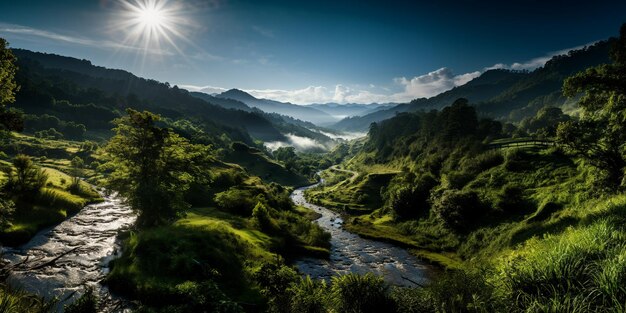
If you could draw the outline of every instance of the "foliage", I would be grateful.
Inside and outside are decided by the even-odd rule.
[[[300,282],[292,283],[289,290],[291,294],[290,305],[291,312],[314,313],[323,313],[327,312],[328,288],[325,280],[313,280],[308,276],[300,278]]]
[[[568,78],[563,85],[563,93],[569,97],[574,97],[580,93],[584,94],[578,103],[582,110],[580,120],[563,123],[558,127],[558,139],[571,152],[583,158],[601,170],[606,175],[606,184],[613,188],[626,186],[625,174],[626,166],[626,125],[624,121],[626,117],[626,90],[623,83],[626,79],[626,23],[620,29],[620,36],[613,44],[611,55],[613,63],[593,67]]]
[[[116,120],[115,136],[110,140],[105,148],[109,158],[105,168],[112,170],[107,179],[107,184],[111,189],[118,190],[127,200],[132,207],[139,212],[138,225],[143,226],[153,226],[165,223],[172,220],[189,205],[184,200],[185,193],[195,177],[203,178],[199,170],[210,154],[205,146],[194,145],[169,130],[156,125],[160,117],[149,112],[139,112],[129,108],[127,116]]]
[[[284,265],[280,262],[264,264],[259,270],[254,273],[254,278],[261,289],[263,295],[267,298],[268,302],[269,312],[279,313],[286,312],[284,313],[291,312],[291,295],[288,291],[291,285],[298,281],[298,273],[293,269]]]
[[[70,186],[67,188],[74,193],[79,193],[80,191],[80,186],[81,178],[84,174],[83,168],[85,165],[83,159],[77,156],[75,156],[71,161],[70,163],[71,167],[71,172],[72,180]]]
[[[333,277],[331,287],[331,292],[333,296],[333,305],[336,310],[340,312],[353,313],[378,312],[385,311],[393,311],[393,303],[388,295],[388,287],[381,277],[369,273],[364,275],[350,274]]]
[[[267,233],[272,233],[276,231],[278,227],[272,219],[268,210],[262,202],[257,203],[252,212],[252,218],[253,224],[261,230]]]
[[[24,313],[39,313],[52,312],[53,309],[56,302],[55,300],[47,301],[41,298],[23,291],[14,289],[3,284],[4,285],[0,285],[0,313],[13,313],[17,312]]]
[[[64,310],[65,313],[98,313],[98,299],[94,292],[92,288],[87,288],[84,294],[80,296],[77,300],[72,303],[68,305],[65,305]]]
[[[545,107],[540,109],[535,116],[524,119],[520,124],[520,130],[530,134],[532,134],[539,138],[551,138],[556,136],[556,130],[559,123],[565,122],[570,120],[570,116],[563,113],[562,108],[552,107]]]
[[[16,58],[11,49],[8,48],[8,44],[6,40],[0,37],[0,130],[19,131],[23,129],[23,121],[21,113],[12,110],[8,110],[6,106],[15,102],[15,93],[19,90],[19,86],[15,80],[15,76],[18,70],[16,63]]]
[[[0,106],[4,107],[5,105],[15,101],[15,92],[19,89],[14,78],[18,69],[15,64],[16,58],[12,52],[8,47],[8,43],[4,39],[0,38]]]
[[[369,273],[364,275],[350,274],[333,277],[329,286],[322,280],[314,280],[309,277],[299,277],[293,269],[279,262],[264,265],[254,274],[255,278],[268,300],[269,312],[293,313],[308,312],[345,312],[349,313],[388,312],[395,312],[396,305],[391,296],[389,287],[382,278]]]
[[[431,189],[437,185],[437,181],[433,175],[429,173],[426,173],[415,179],[414,183],[406,182],[404,186],[397,189],[389,196],[390,200],[390,204],[396,215],[401,218],[414,218],[426,215],[429,212],[430,208],[429,198]]]
[[[456,190],[445,190],[434,200],[432,209],[434,214],[444,221],[445,224],[451,228],[460,231],[467,230],[474,226],[476,221],[477,221],[482,217],[486,210],[477,193],[472,191],[467,192]]]
[[[234,214],[238,214],[244,216],[249,216],[251,215],[256,204],[257,204],[256,195],[253,190],[247,189],[241,189],[237,187],[232,187],[226,191],[216,194],[214,200],[218,207],[223,210]]]
[[[44,187],[48,178],[44,171],[35,165],[30,157],[25,155],[17,155],[13,160],[14,171],[12,170],[8,173],[9,179],[4,188],[7,192],[18,195],[37,192]]]
[[[14,202],[6,198],[6,195],[0,193],[0,229],[4,229],[5,228],[9,225],[9,221],[15,209],[15,205]]]

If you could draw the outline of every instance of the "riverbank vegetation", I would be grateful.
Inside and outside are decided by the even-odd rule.
[[[578,108],[559,107],[532,102],[532,113],[513,124],[486,117],[469,100],[460,97],[441,110],[405,112],[370,126],[367,138],[339,144],[326,154],[302,153],[286,146],[270,152],[261,142],[285,139],[279,129],[304,130],[277,115],[229,109],[207,103],[175,87],[94,66],[88,62],[19,50],[19,61],[0,40],[1,75],[0,80],[0,243],[14,246],[25,242],[41,229],[59,223],[88,204],[99,201],[101,195],[86,181],[119,192],[138,215],[136,226],[121,235],[122,251],[104,282],[111,290],[135,302],[138,312],[620,312],[625,311],[626,243],[626,172],[626,88],[626,25],[617,39],[610,39],[612,63],[593,67],[564,80],[563,94],[578,102]],[[300,256],[330,257],[330,235],[313,222],[317,213],[294,205],[289,197],[294,187],[310,184],[321,168],[325,184],[306,192],[309,200],[344,213],[346,229],[366,237],[395,242],[445,269],[429,285],[412,288],[391,287],[375,275],[342,275],[326,281],[303,277],[289,264]],[[50,303],[0,284],[0,311],[48,311]],[[95,311],[99,299],[88,292],[66,312]],[[587,49],[569,55],[584,58]],[[56,64],[62,68],[46,67],[41,64]],[[247,126],[234,128],[235,121]],[[9,108],[14,104],[25,112]]]
[[[462,99],[440,111],[405,113],[371,126],[366,146],[342,164],[343,168],[359,173],[356,180],[347,179],[345,173],[325,172],[330,184],[311,191],[308,196],[311,200],[331,206],[348,215],[346,228],[365,236],[393,241],[417,249],[417,253],[450,269],[431,286],[415,293],[421,300],[419,312],[495,311],[506,312],[622,312],[626,297],[619,285],[626,267],[620,261],[625,250],[623,225],[626,200],[622,194],[624,187],[624,118],[626,93],[623,89],[626,43],[626,26],[622,26],[620,39],[612,40],[611,58],[613,63],[590,68],[565,80],[563,89],[566,96],[580,97],[578,115],[568,117],[558,108],[545,108],[515,127],[479,117],[475,109]],[[520,134],[546,139],[554,144],[516,148],[509,145],[488,145],[495,140],[514,137]],[[389,183],[377,183],[369,177],[390,173]],[[378,202],[362,196],[376,189],[380,190]]]
[[[106,280],[113,290],[139,300],[147,307],[167,312],[172,310],[189,311],[201,310],[220,311],[238,310],[243,306],[255,308],[262,305],[263,299],[255,282],[252,278],[255,271],[263,264],[278,258],[304,254],[327,256],[330,236],[298,210],[289,199],[290,189],[274,183],[267,184],[257,177],[248,176],[240,167],[220,161],[209,146],[193,143],[158,125],[160,117],[151,113],[129,110],[127,116],[116,121],[115,136],[106,144],[102,168],[106,173],[106,183],[127,198],[129,203],[138,214],[137,229],[128,234],[124,244],[124,255],[113,263],[113,270]],[[195,299],[194,295],[208,293],[211,299]]]

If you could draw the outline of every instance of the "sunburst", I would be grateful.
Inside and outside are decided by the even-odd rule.
[[[120,10],[116,20],[113,23],[113,29],[117,32],[124,32],[127,34],[124,40],[124,45],[130,48],[142,49],[145,54],[151,53],[162,54],[167,54],[172,49],[166,49],[165,45],[170,47],[182,54],[181,50],[178,43],[182,40],[187,41],[184,31],[185,26],[189,26],[189,17],[185,16],[183,8],[179,1],[173,2],[166,0],[119,0]]]

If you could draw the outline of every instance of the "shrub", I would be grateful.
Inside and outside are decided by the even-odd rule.
[[[255,195],[249,190],[243,190],[235,188],[231,188],[226,191],[216,194],[214,199],[218,207],[223,210],[228,212],[245,216],[250,216],[251,213],[257,202],[255,199]]]
[[[14,202],[5,198],[6,196],[2,194],[0,194],[0,229],[2,229],[6,228],[9,224],[9,220],[15,209],[15,205]]]
[[[326,282],[323,280],[313,280],[308,276],[300,279],[298,283],[293,284],[289,291],[292,295],[291,298],[291,312],[306,313],[324,313],[328,311],[326,307],[328,302],[327,295],[328,295]]]
[[[475,222],[481,217],[482,217],[486,210],[477,193],[473,191],[445,190],[439,198],[435,199],[432,209],[436,216],[440,218],[449,228],[459,231],[466,231],[470,227],[476,224]]]
[[[406,313],[428,313],[435,312],[436,310],[426,289],[422,288],[404,288],[394,287],[390,295],[396,306],[397,312]]]
[[[509,183],[502,187],[498,197],[495,207],[500,210],[504,211],[509,210],[521,209],[524,205],[524,192],[523,188],[518,185],[514,183]]]
[[[351,273],[346,275],[333,277],[331,287],[332,305],[336,312],[352,313],[383,312],[394,312],[393,302],[388,293],[388,286],[381,277],[368,273],[364,275],[360,275]]]
[[[271,217],[269,211],[263,203],[259,202],[254,208],[252,212],[252,221],[255,226],[261,230],[267,233],[272,233],[276,231],[279,227],[277,226],[275,221]]]
[[[474,179],[476,174],[474,173],[463,171],[452,171],[445,174],[445,184],[447,188],[456,189],[461,189],[471,181]]]
[[[74,303],[64,306],[64,313],[96,313],[98,305],[98,299],[91,288],[87,288],[84,294],[78,299]]]
[[[495,291],[495,287],[487,281],[488,274],[483,272],[477,271],[456,270],[446,272],[439,276],[427,287],[425,291],[429,304],[426,305],[428,309],[433,308],[437,308],[437,310],[430,310],[429,312],[435,311],[442,312],[511,312],[507,307],[507,303],[502,301],[497,295]]]
[[[283,265],[281,261],[276,263],[265,263],[260,269],[254,273],[253,277],[261,289],[261,293],[268,299],[268,312],[290,312],[291,300],[291,294],[287,291],[292,285],[298,281],[299,277],[298,273],[290,267]]]
[[[21,194],[35,192],[44,187],[47,181],[47,174],[33,163],[32,158],[28,156],[20,154],[14,158],[13,163],[14,171],[12,170],[8,172],[9,179],[7,183],[4,187],[6,190],[15,194]]]
[[[430,206],[428,201],[431,189],[438,183],[432,174],[428,173],[415,179],[415,183],[413,187],[403,186],[391,192],[390,199],[390,205],[398,218],[412,218],[422,216],[428,213]]]
[[[239,305],[228,298],[218,287],[216,283],[210,280],[200,282],[193,282],[189,281],[176,285],[173,292],[175,296],[180,304],[167,307],[163,312],[204,312],[227,313],[238,313],[244,311]]]
[[[493,151],[488,151],[473,157],[466,159],[466,163],[462,167],[477,174],[484,171],[499,165],[504,162],[504,157],[499,150],[491,150]]]
[[[529,165],[528,156],[523,150],[519,149],[513,149],[506,152],[504,165],[507,170],[515,172],[518,171],[522,171],[528,168]]]

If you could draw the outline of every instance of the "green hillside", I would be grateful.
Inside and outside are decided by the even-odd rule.
[[[333,127],[341,130],[360,131],[366,130],[371,123],[391,118],[398,112],[414,112],[422,110],[440,109],[451,104],[455,100],[459,98],[465,98],[477,106],[479,114],[505,121],[517,121],[533,115],[540,109],[547,106],[553,106],[560,107],[566,105],[567,99],[560,93],[564,78],[589,67],[610,62],[608,53],[612,40],[598,42],[583,49],[571,51],[566,55],[555,56],[543,66],[531,72],[499,69],[485,71],[480,76],[465,84],[430,98],[415,99],[409,103],[400,105],[359,117],[347,118],[337,123]]]

